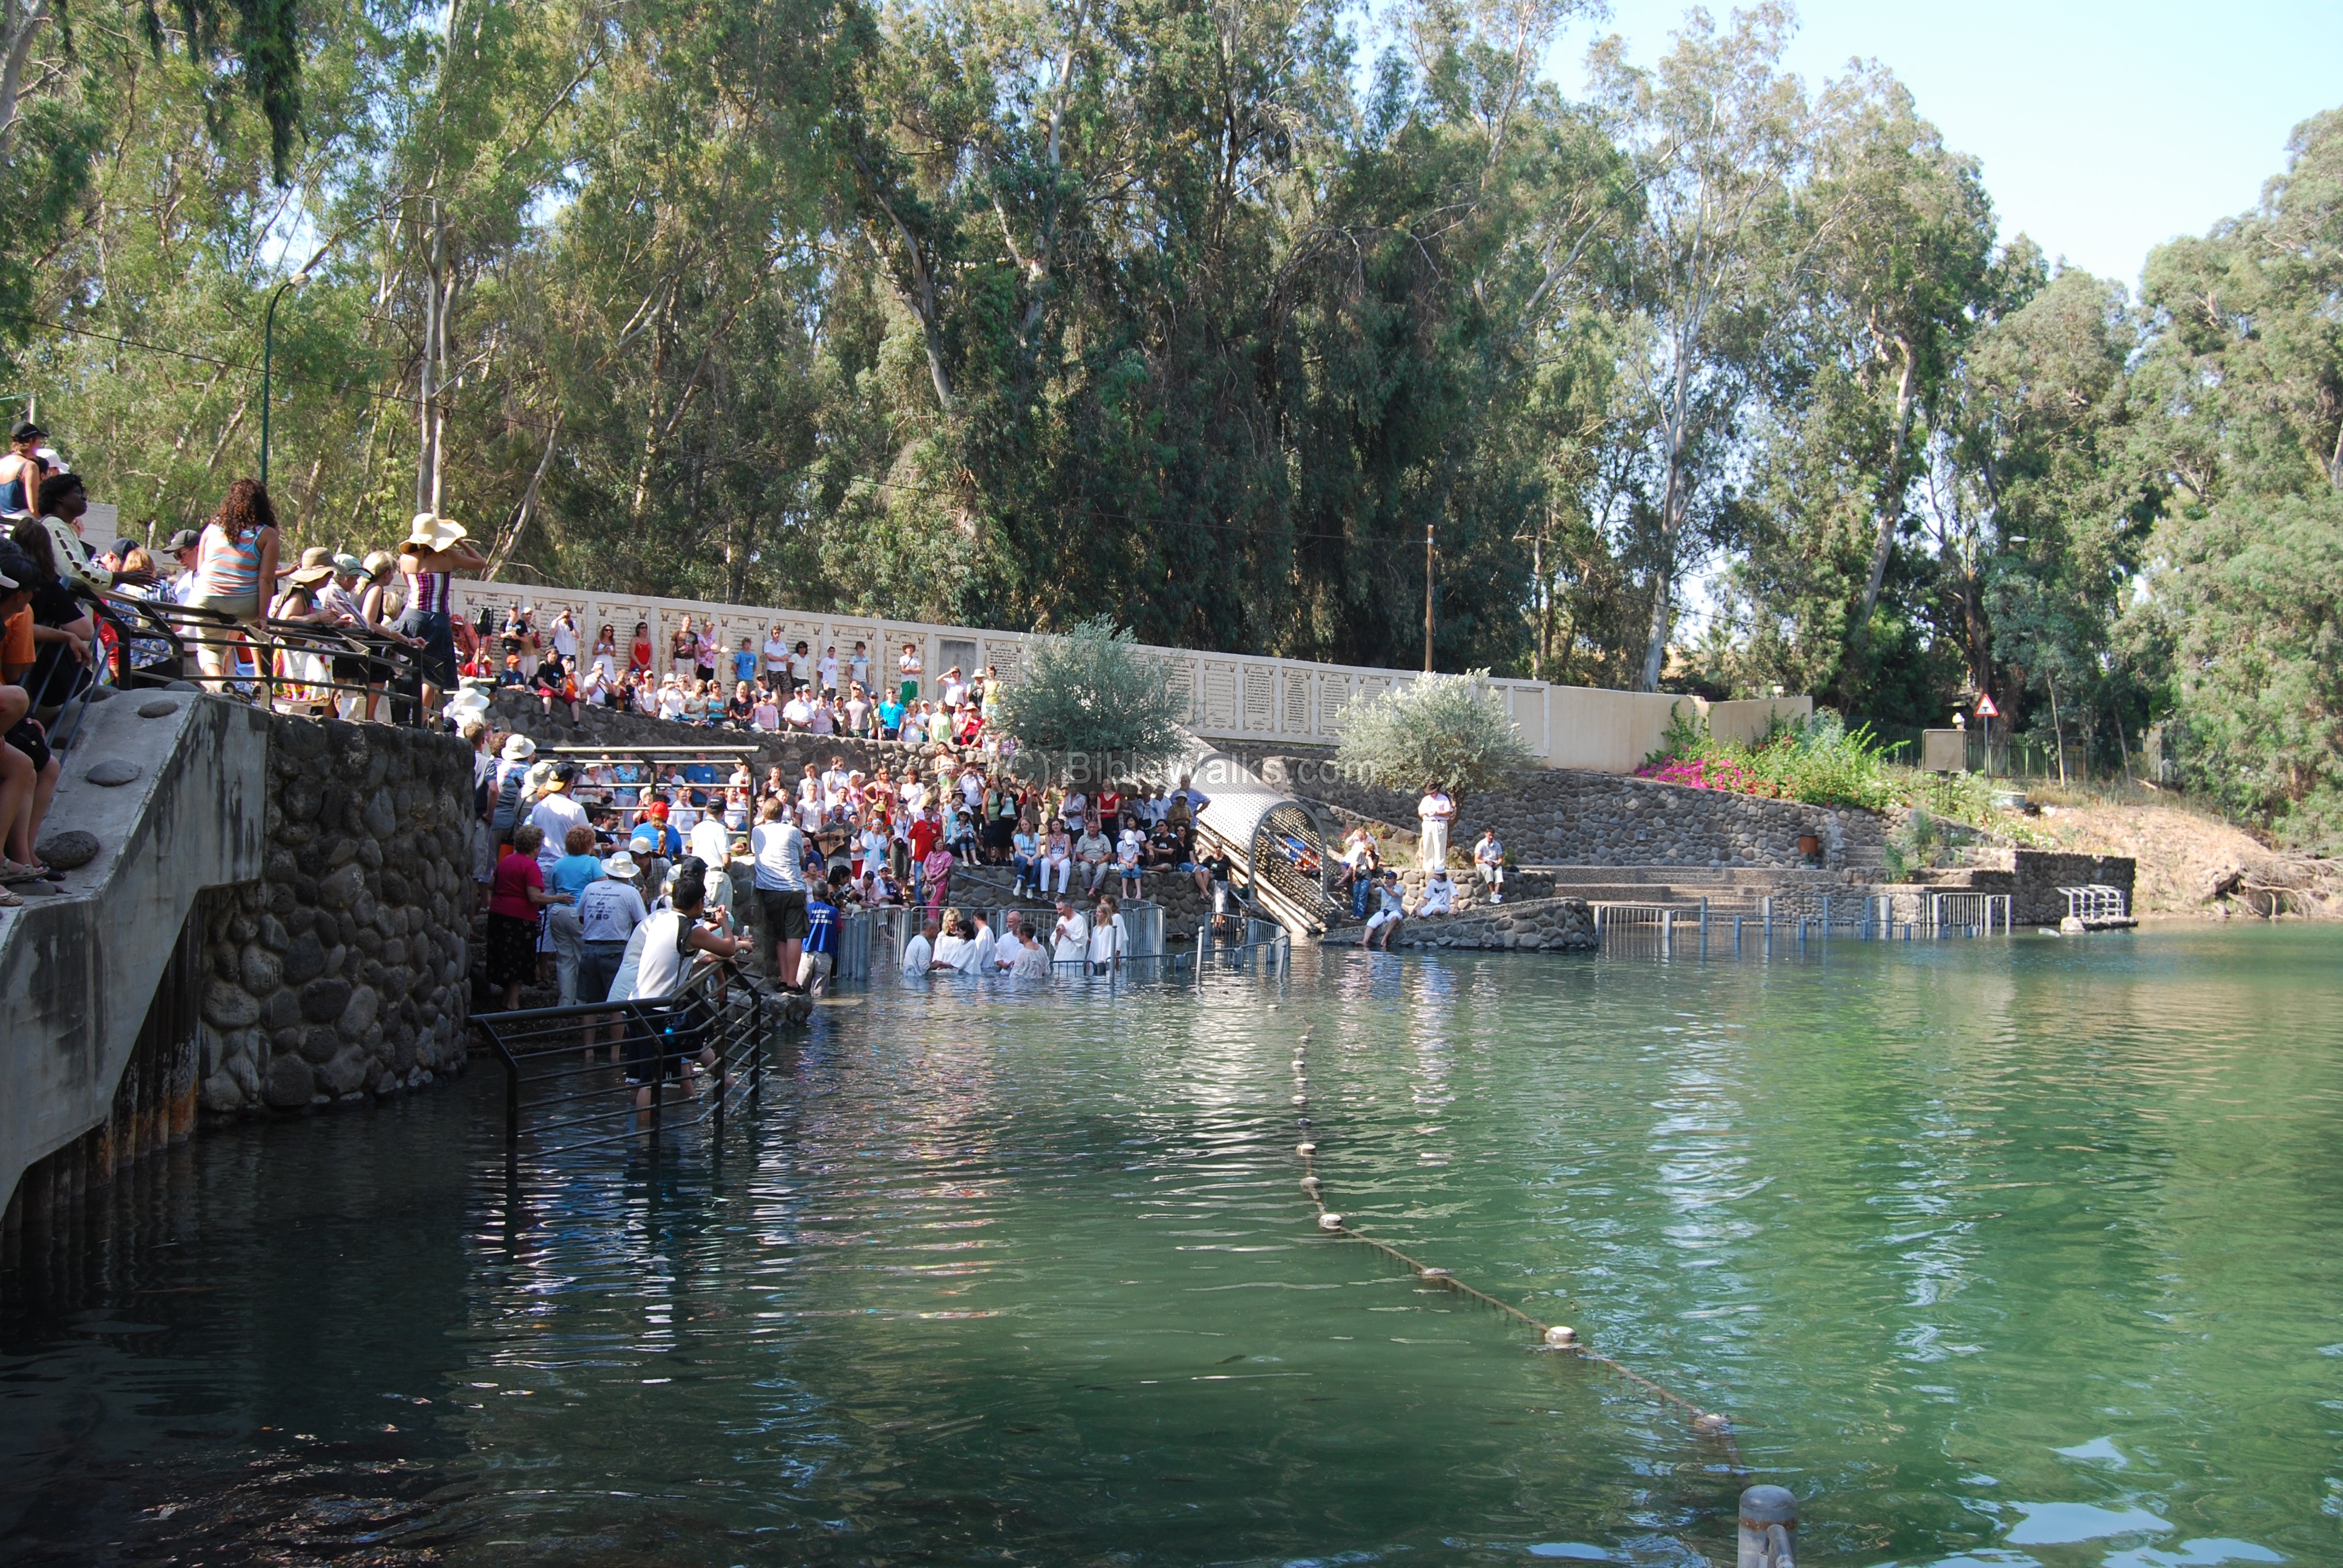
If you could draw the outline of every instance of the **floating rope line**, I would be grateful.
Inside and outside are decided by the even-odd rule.
[[[1459,1279],[1447,1269],[1429,1265],[1382,1240],[1357,1231],[1325,1201],[1324,1182],[1316,1171],[1317,1146],[1309,1111],[1306,1050],[1312,1038],[1312,1026],[1305,1026],[1295,1044],[1292,1064],[1296,1089],[1292,1100],[1302,1136],[1295,1150],[1304,1168],[1301,1186],[1316,1211],[1319,1230],[1331,1238],[1363,1243],[1410,1270],[1415,1277],[1471,1298],[1521,1323],[1538,1336],[1542,1349],[1572,1355],[1609,1371],[1667,1404],[1687,1412],[1695,1433],[1722,1442],[1735,1475],[1746,1474],[1728,1416],[1710,1411],[1586,1345],[1572,1326],[1548,1323]]]

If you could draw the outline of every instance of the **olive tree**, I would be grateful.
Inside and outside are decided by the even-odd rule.
[[[1343,737],[1337,759],[1345,771],[1391,787],[1411,789],[1436,784],[1460,804],[1466,796],[1499,788],[1535,761],[1516,726],[1506,713],[1483,668],[1461,675],[1427,674],[1393,691],[1349,703],[1339,717]]]
[[[1028,640],[1018,677],[1002,693],[999,726],[1015,743],[1011,767],[1022,777],[1048,782],[1088,783],[1135,777],[1164,767],[1184,754],[1188,742],[1185,700],[1172,688],[1164,660],[1139,646],[1131,634],[1102,616],[1080,623],[1062,635],[1039,635]]]

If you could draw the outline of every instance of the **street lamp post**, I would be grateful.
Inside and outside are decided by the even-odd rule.
[[[307,282],[309,274],[305,270],[277,285],[264,312],[264,355],[259,448],[259,481],[265,490],[268,483],[270,462],[271,417],[271,387],[274,319],[279,302],[286,292]]]

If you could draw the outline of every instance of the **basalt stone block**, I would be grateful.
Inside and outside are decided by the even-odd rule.
[[[317,906],[321,900],[318,879],[313,876],[297,875],[289,884],[277,884],[287,896],[287,902],[296,905]]]
[[[376,840],[389,839],[397,829],[398,819],[389,791],[377,788],[367,798],[361,812],[362,825]]]
[[[355,989],[349,981],[328,974],[308,982],[300,990],[303,1017],[312,1022],[329,1023],[338,1018],[349,1002]]]
[[[277,954],[266,947],[256,941],[247,943],[241,951],[239,967],[242,988],[255,997],[266,997],[278,990],[282,982],[281,961]]]
[[[382,898],[389,905],[406,905],[410,900],[410,886],[407,879],[395,869],[385,868],[378,880]]]
[[[304,1030],[298,1053],[312,1063],[321,1063],[330,1059],[342,1049],[343,1041],[335,1030],[327,1026],[313,1024]]]
[[[264,915],[259,921],[257,936],[262,944],[280,955],[289,947],[290,935],[283,920],[273,915]]]
[[[317,722],[305,720],[287,720],[279,726],[274,741],[284,755],[301,760],[314,759],[326,754],[327,741],[325,728]]]
[[[268,851],[264,863],[264,877],[270,882],[290,884],[300,875],[297,855],[289,848],[280,847]]]
[[[319,880],[317,884],[317,902],[327,907],[337,910],[347,910],[365,893],[363,869],[354,865],[345,865]]]
[[[356,859],[359,853],[358,841],[353,839],[343,837],[335,839],[323,847],[324,866],[327,869],[337,869]]]
[[[278,1057],[271,1062],[264,1088],[264,1099],[269,1106],[282,1110],[293,1110],[307,1106],[315,1094],[315,1079],[309,1064],[295,1054]]]
[[[324,973],[326,966],[326,950],[314,930],[305,930],[292,939],[286,950],[282,961],[282,976],[285,985],[296,987],[302,986]]]
[[[381,1002],[377,992],[370,986],[361,985],[353,990],[336,1023],[337,1030],[345,1040],[361,1040],[375,1025]]]
[[[261,1005],[239,986],[216,979],[206,983],[200,1006],[201,1017],[216,1028],[229,1029],[247,1027],[259,1020]]]
[[[54,868],[62,870],[75,870],[95,859],[104,848],[95,834],[76,829],[50,833],[37,844],[36,851],[40,859]]]
[[[316,819],[322,799],[322,790],[317,780],[306,776],[297,776],[287,779],[279,791],[278,801],[287,821],[307,823]]]
[[[403,939],[391,938],[386,940],[378,955],[380,960],[386,968],[395,970],[402,969],[407,961],[407,944]]]
[[[358,862],[368,869],[378,870],[385,863],[386,856],[382,845],[371,838],[357,840],[356,856]]]
[[[271,994],[264,1004],[262,1022],[271,1030],[295,1026],[300,1022],[300,999],[297,990],[291,989],[281,989]]]
[[[320,1091],[337,1096],[353,1092],[363,1086],[374,1063],[360,1047],[351,1045],[317,1070],[316,1081]]]
[[[230,1113],[242,1109],[245,1103],[244,1090],[233,1075],[221,1068],[204,1079],[199,1091],[200,1101],[205,1110],[216,1113]]]
[[[118,787],[129,784],[141,776],[142,770],[138,765],[116,759],[106,759],[93,765],[83,776],[86,781],[103,787]]]

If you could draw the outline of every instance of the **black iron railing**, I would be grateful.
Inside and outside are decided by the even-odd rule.
[[[729,962],[701,961],[672,998],[653,1001],[605,1002],[473,1015],[471,1022],[489,1041],[505,1073],[507,1141],[516,1146],[523,1137],[568,1149],[592,1148],[722,1119],[728,1107],[761,1091],[768,1025],[765,1000]]]
[[[96,669],[63,660],[40,672],[33,696],[35,710],[61,706],[96,682],[128,689],[161,687],[178,680],[284,710],[313,709],[330,716],[341,695],[384,697],[391,721],[407,724],[437,720],[420,711],[420,650],[399,638],[362,628],[272,618],[246,623],[216,610],[116,593],[85,596],[96,618],[110,630]]]

